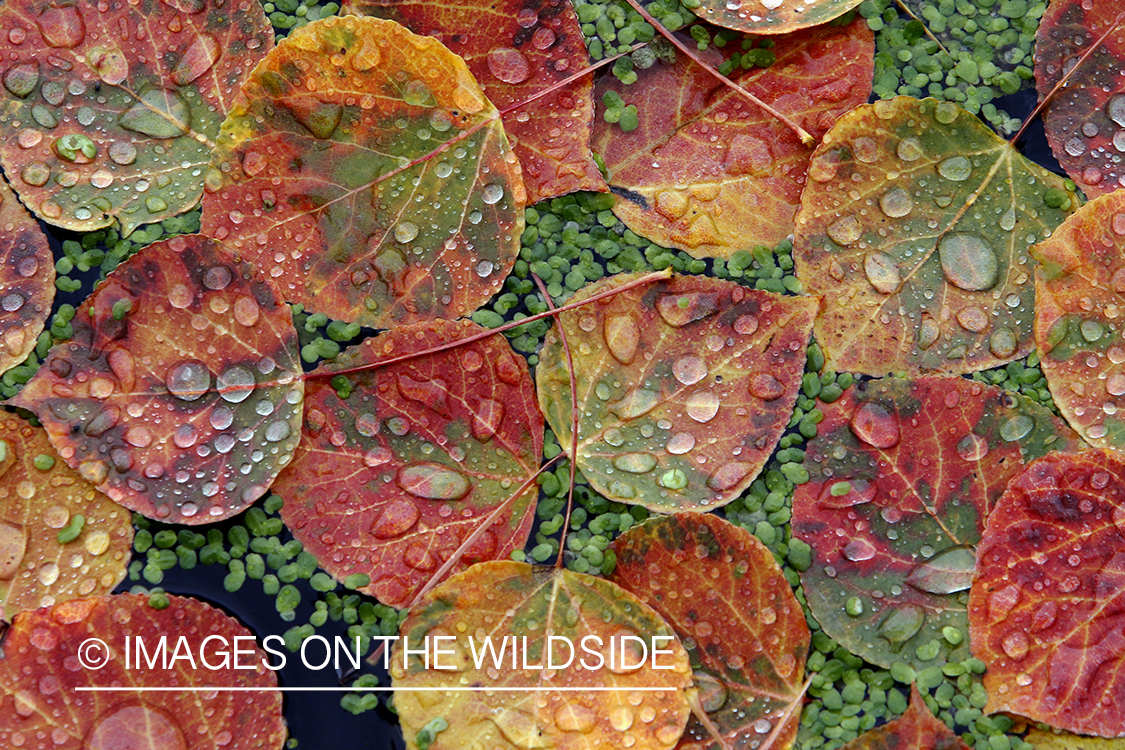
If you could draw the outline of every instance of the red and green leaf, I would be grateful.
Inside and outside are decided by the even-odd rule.
[[[150,608],[147,595],[120,595],[78,600],[19,614],[7,634],[0,664],[0,746],[7,748],[53,747],[62,750],[213,750],[281,750],[286,738],[281,694],[275,691],[277,676],[265,667],[266,654],[246,644],[255,638],[240,622],[198,600],[170,595],[167,609]],[[156,665],[149,670],[132,655],[127,669],[125,647],[135,649],[140,638]],[[102,668],[82,668],[107,656],[104,650],[89,648],[88,639],[100,639],[108,649],[108,659]],[[160,640],[166,639],[167,669],[157,656]],[[79,692],[79,688],[115,688],[111,691]],[[173,686],[183,690],[145,690]],[[214,691],[186,692],[204,686]],[[223,664],[224,646],[231,663]]]
[[[1092,450],[1079,454],[1054,453],[1034,462],[1012,481],[988,521],[978,552],[969,610],[974,655],[989,666],[984,678],[989,694],[987,712],[1006,711],[1073,732],[1109,737],[1125,736],[1125,718],[1117,698],[1125,691],[1125,649],[1121,644],[1125,594],[1125,465],[1116,454]]]
[[[1044,265],[1037,274],[1036,337],[1043,371],[1062,415],[1093,446],[1125,450],[1125,422],[1118,414],[1118,401],[1125,408],[1125,326],[1118,318],[1125,302],[1125,193],[1117,192],[1091,201],[1064,222],[1050,238],[1036,247],[1033,254]]]
[[[73,320],[74,338],[53,348],[43,366],[10,404],[35,411],[60,455],[84,478],[124,506],[161,521],[189,524],[209,523],[237,514],[261,497],[290,458],[299,438],[303,384],[290,312],[267,277],[229,256],[218,242],[199,236],[186,236],[149,245],[116,269],[83,304]]]
[[[273,488],[286,499],[281,515],[298,540],[338,579],[364,574],[371,582],[360,589],[395,607],[407,606],[460,545],[484,523],[489,525],[472,543],[454,573],[475,562],[507,558],[513,550],[522,549],[529,535],[538,487],[535,483],[512,498],[537,472],[543,444],[543,420],[538,411],[527,366],[501,334],[383,367],[378,361],[457,341],[485,330],[470,322],[435,321],[394,329],[342,355],[308,382],[303,437],[292,462],[281,474]],[[326,378],[334,371],[356,367],[371,368],[350,377],[349,395],[342,399]]]
[[[691,10],[704,20],[717,25],[753,34],[781,34],[823,24],[840,16],[860,4],[861,0],[702,0],[701,4]]]
[[[814,331],[833,369],[879,375],[893,372],[958,374],[988,368],[1026,355],[1031,350],[1034,294],[1029,247],[1049,236],[1070,210],[1047,206],[1048,190],[1065,191],[1064,180],[1029,161],[977,119],[952,103],[902,97],[857,108],[838,121],[814,153],[798,216],[794,252],[798,277],[809,293],[825,295],[826,303]],[[1068,206],[1077,206],[1077,195],[1061,192]]]
[[[702,708],[706,711],[712,728],[693,718],[678,746],[679,750],[736,747],[746,737],[766,738],[786,716],[789,704],[801,700],[804,665],[811,637],[801,607],[770,551],[748,532],[713,515],[686,513],[651,520],[626,532],[612,545],[618,560],[610,579],[656,610],[670,624],[687,649]],[[794,712],[773,739],[773,748],[791,747],[796,735],[800,712]]]
[[[77,598],[110,593],[124,577],[132,546],[133,532],[130,513],[99,493],[61,460],[50,444],[45,432],[10,413],[0,418],[0,594],[0,620],[9,621],[20,611],[50,606]]]
[[[1051,96],[1043,115],[1047,138],[1053,153],[1067,173],[1090,198],[1110,193],[1125,185],[1125,171],[1122,167],[1120,155],[1125,149],[1125,27],[1120,16],[1123,7],[1113,0],[1052,0],[1043,16],[1036,35],[1035,56],[1035,81],[1040,99]],[[1066,76],[1064,87],[1053,91]],[[1076,66],[1075,61],[1088,54],[1086,59]]]
[[[675,63],[657,62],[628,87],[611,76],[602,77],[595,90],[596,100],[613,91],[638,109],[640,124],[632,133],[598,119],[595,124],[594,147],[606,162],[612,188],[619,196],[613,211],[635,232],[666,246],[681,248],[696,257],[725,257],[756,244],[774,245],[791,234],[812,151],[780,120],[715,79],[703,66],[678,54]],[[845,27],[825,26],[777,39],[775,63],[766,68],[740,69],[733,81],[818,136],[823,135],[840,115],[865,102],[870,94],[874,48],[873,35],[861,18]],[[723,60],[717,50],[700,57],[714,66]]]
[[[243,86],[242,97],[223,125],[204,197],[203,232],[227,243],[245,259],[280,280],[284,298],[331,317],[380,328],[440,317],[455,318],[472,311],[500,289],[518,254],[525,194],[516,159],[507,142],[497,109],[486,99],[464,62],[434,39],[418,36],[389,20],[351,16],[326,19],[294,31],[271,52]]]
[[[922,668],[936,658],[950,662],[968,658],[969,647],[962,639],[968,628],[966,609],[976,547],[990,510],[1023,464],[1052,450],[1073,450],[1081,443],[1062,421],[1026,397],[965,379],[932,377],[915,380],[884,380],[861,383],[825,409],[817,437],[808,443],[805,463],[812,481],[797,487],[793,503],[793,535],[813,547],[813,564],[801,577],[809,607],[828,635],[862,658],[886,668],[898,660]]]
[[[430,750],[460,750],[464,748],[591,750],[604,747],[624,747],[639,750],[672,750],[680,739],[690,711],[685,693],[692,683],[688,655],[661,616],[628,592],[606,580],[555,568],[534,567],[523,563],[502,561],[477,564],[428,592],[399,629],[413,650],[427,638],[443,638],[441,664],[452,669],[438,669],[415,654],[404,656],[400,647],[390,658],[396,709],[410,750],[420,749],[417,733],[437,715],[449,724],[429,745]],[[469,686],[506,688],[502,691],[444,692],[441,688]],[[495,652],[507,641],[499,664],[483,650],[489,636]],[[533,665],[562,664],[569,656],[575,661],[571,668],[544,670]],[[653,647],[664,653],[653,656]]]
[[[0,9],[0,46],[4,59],[0,97],[0,161],[9,180],[27,207],[47,222],[73,231],[89,231],[118,222],[125,236],[140,224],[159,221],[194,207],[203,192],[203,176],[221,124],[243,80],[274,44],[271,27],[258,3],[205,1],[177,2],[111,0],[65,4],[41,0],[11,0]]]
[[[592,75],[582,78],[530,102],[535,97],[588,66],[589,59],[578,20],[569,0],[508,0],[502,3],[486,3],[479,0],[460,0],[435,3],[424,0],[348,0],[341,12],[379,17],[398,22],[417,34],[435,37],[464,61],[490,101],[500,110],[505,131],[520,162],[530,204],[578,190],[605,190],[605,184],[590,154],[590,127],[593,116]]]
[[[24,361],[35,347],[51,309],[55,288],[55,272],[54,261],[47,239],[34,219],[21,204],[6,182],[0,179],[0,226],[5,231],[0,243],[0,374]]]
[[[842,750],[969,750],[968,746],[930,712],[916,686],[912,683],[909,707],[903,716],[871,730],[843,746]]]
[[[580,422],[576,449],[572,435],[571,375],[557,329],[547,333],[536,374],[540,407],[561,444],[596,490],[611,499],[664,512],[687,509],[700,511],[729,503],[751,483],[772,452],[789,419],[800,383],[809,333],[818,299],[782,296],[744,288],[735,283],[700,277],[673,277],[558,316],[573,356]],[[576,302],[628,282],[635,276],[621,275],[588,286],[573,297]]]

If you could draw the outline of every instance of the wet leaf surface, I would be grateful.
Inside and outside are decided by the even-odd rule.
[[[418,645],[424,638],[453,637],[442,646],[451,652],[440,663],[455,669],[427,669],[417,655],[404,664],[401,646],[391,656],[397,710],[409,748],[419,748],[415,735],[434,716],[444,717],[449,726],[429,746],[431,750],[452,750],[466,747],[590,749],[621,746],[642,750],[675,748],[689,715],[685,691],[691,683],[687,654],[659,615],[631,594],[605,580],[563,570],[505,561],[477,564],[429,592],[402,625],[399,635]],[[567,687],[574,691],[420,692],[408,688],[483,685],[526,688]],[[574,643],[575,667],[560,670],[524,669],[523,665],[545,664],[547,642],[554,643],[553,664],[566,661],[564,640],[548,641],[551,636]],[[497,670],[491,654],[484,656],[484,637],[491,635],[496,652],[508,637],[506,656]],[[510,665],[514,637],[519,645],[516,667]],[[652,647],[670,652],[658,656],[653,670]],[[641,660],[641,643],[647,650],[648,660]],[[474,664],[474,653],[482,658],[481,669]],[[584,692],[583,687],[616,689]],[[578,667],[580,658],[591,668]]]
[[[1125,746],[1125,738],[1117,739],[1106,739],[1081,736],[1066,732],[1045,731],[1032,727],[1026,737],[1026,741],[1032,745],[1038,750],[1122,750]]]
[[[692,10],[697,16],[713,24],[754,34],[781,34],[826,23],[859,5],[860,0],[702,0],[701,4]]]
[[[1080,442],[1061,420],[1023,396],[960,378],[929,377],[915,380],[872,380],[848,391],[839,401],[825,406],[818,436],[808,444],[805,463],[812,480],[796,489],[793,507],[793,535],[813,547],[813,565],[800,576],[811,611],[828,634],[860,657],[886,668],[898,660],[919,668],[969,658],[966,606],[974,567],[974,555],[987,515],[1023,464],[1052,450],[1074,450]]]
[[[154,686],[276,688],[276,674],[261,665],[267,655],[253,647],[253,635],[235,619],[198,600],[170,595],[167,609],[151,609],[146,595],[120,595],[73,601],[19,615],[7,635],[0,664],[0,743],[8,748],[43,747],[44,739],[60,750],[205,750],[217,747],[233,750],[281,750],[287,733],[281,716],[282,700],[279,692],[140,691]],[[154,653],[162,636],[167,638],[168,670],[157,657],[154,669],[138,668],[133,654],[127,670],[124,649],[127,637],[134,651],[137,637]],[[111,657],[102,669],[82,669],[80,657],[92,664],[105,651],[79,649],[88,638],[99,638],[110,647]],[[242,668],[223,667],[222,640],[202,645],[208,636],[224,639],[232,653],[236,637],[242,655],[237,657]],[[136,687],[138,692],[78,692],[77,687]],[[179,642],[184,644],[179,660],[170,659]],[[208,669],[199,660],[204,656],[215,669]]]
[[[118,0],[99,3],[54,4],[39,0],[14,0],[0,8],[0,37],[4,58],[0,96],[0,161],[12,185],[32,211],[51,224],[75,231],[90,231],[119,221],[125,236],[142,223],[159,221],[193,207],[202,195],[204,173],[222,121],[246,76],[273,45],[273,33],[259,3],[246,0],[140,4]]]
[[[489,100],[501,111],[525,101],[586,67],[589,59],[578,20],[568,0],[506,0],[502,3],[485,3],[480,0],[461,0],[436,3],[419,0],[353,0],[345,3],[343,12],[380,17],[398,22],[417,34],[434,36],[464,60]],[[590,155],[590,125],[593,117],[592,76],[588,76],[502,116],[505,131],[520,162],[530,204],[579,190],[605,190],[605,183]]]
[[[725,257],[756,244],[774,245],[790,235],[812,151],[781,121],[721,83],[698,64],[679,54],[674,65],[659,61],[639,74],[637,84],[625,85],[612,76],[601,78],[594,94],[598,102],[610,91],[637,107],[640,126],[631,133],[597,118],[593,142],[610,172],[610,184],[619,195],[614,211],[633,231],[663,245],[680,248],[697,257]],[[734,81],[817,136],[824,135],[838,116],[865,102],[870,92],[874,49],[873,37],[864,20],[859,19],[845,27],[826,26],[777,39],[776,61],[767,68],[740,69]],[[717,51],[701,56],[715,67],[722,60]]]
[[[792,702],[801,700],[804,665],[811,637],[801,607],[769,550],[748,532],[713,515],[686,513],[649,521],[626,532],[613,544],[618,563],[610,579],[648,604],[667,620],[687,649],[700,702],[730,748],[750,738],[766,739]],[[694,716],[677,748],[722,748]],[[774,740],[774,747],[789,747],[795,738],[800,715],[797,710]]]
[[[973,654],[989,666],[984,678],[989,693],[988,712],[1007,711],[1069,731],[1106,737],[1125,735],[1125,718],[1115,697],[1123,691],[1122,674],[1121,620],[1125,603],[1125,464],[1114,454],[1091,450],[1075,455],[1055,453],[1038,460],[1013,480],[988,521],[977,555],[977,570],[969,603]]]
[[[124,577],[132,546],[133,531],[129,512],[99,493],[64,463],[51,446],[44,431],[9,413],[0,417],[0,593],[0,620],[10,621],[19,611],[52,605],[80,597],[108,594]]]
[[[51,309],[55,291],[55,274],[54,261],[47,239],[33,218],[21,204],[6,182],[0,180],[0,228],[4,229],[0,243],[0,374],[25,360],[35,347]]]
[[[699,277],[677,277],[626,291],[604,301],[559,315],[572,351],[581,419],[579,425],[577,464],[593,487],[608,498],[664,512],[687,509],[704,510],[730,502],[749,485],[765,463],[787,423],[799,387],[809,332],[818,300],[806,297],[785,297],[742,287],[734,283]],[[570,373],[556,328],[547,333],[536,374],[540,406],[564,450],[573,455]],[[571,301],[577,301],[635,278],[625,273],[585,287]]]
[[[1066,74],[1073,71],[1067,83],[1052,97],[1043,114],[1045,129],[1053,153],[1067,173],[1089,198],[1112,192],[1125,185],[1125,170],[1121,165],[1120,153],[1125,149],[1125,26],[1119,26],[1077,69],[1074,64],[1100,38],[1114,26],[1123,7],[1111,0],[1056,0],[1050,3],[1036,34],[1035,83],[1041,99],[1049,94]]]
[[[843,746],[842,750],[968,750],[968,746],[930,712],[916,686],[912,683],[910,703],[906,713],[901,717],[865,733],[855,740]]]
[[[813,330],[834,369],[880,375],[893,372],[958,374],[988,368],[1026,355],[1031,350],[1034,294],[1029,248],[1061,224],[1068,212],[1045,204],[1047,190],[1063,191],[1063,180],[1024,158],[977,119],[952,103],[902,97],[857,108],[840,119],[815,151],[797,220],[794,254],[799,278],[807,292],[825,295],[826,305]]]
[[[434,39],[414,35],[391,21],[350,16],[326,19],[291,33],[263,62],[243,87],[243,98],[223,125],[204,199],[203,231],[235,248],[245,259],[280,280],[284,298],[335,318],[380,328],[438,317],[455,318],[473,310],[499,290],[516,257],[523,225],[524,187],[497,112],[482,93],[465,64]]]
[[[289,461],[299,438],[303,386],[290,310],[279,301],[273,284],[227,254],[220,244],[197,235],[152,244],[118,267],[82,305],[74,319],[74,338],[55,347],[29,384],[9,403],[36,412],[60,455],[85,478],[122,505],[162,521],[190,524],[210,523],[237,514],[264,494],[279,470]]]
[[[1125,449],[1125,422],[1117,413],[1117,401],[1125,392],[1125,343],[1118,311],[1125,300],[1125,194],[1117,192],[1089,202],[1059,227],[1053,236],[1036,247],[1033,254],[1044,264],[1037,276],[1036,343],[1041,353],[1042,367],[1061,413],[1085,439],[1097,447]]]
[[[349,376],[353,384],[349,397],[342,400],[326,378],[309,380],[302,444],[273,489],[287,499],[281,511],[286,524],[331,574],[342,580],[353,574],[366,574],[372,582],[362,590],[395,607],[406,606],[459,545],[495,512],[499,513],[474,543],[454,573],[477,561],[507,558],[513,549],[522,550],[530,532],[539,485],[534,484],[501,511],[499,507],[536,473],[543,447],[543,427],[526,362],[514,354],[505,337],[497,335],[455,348]],[[437,321],[399,328],[368,341],[325,367],[329,371],[362,365],[462,339],[485,330],[470,322]]]

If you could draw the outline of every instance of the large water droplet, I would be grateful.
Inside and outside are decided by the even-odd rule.
[[[1109,98],[1106,105],[1106,111],[1109,117],[1117,124],[1122,127],[1125,127],[1125,94],[1118,93]]]
[[[172,716],[154,707],[129,703],[98,719],[87,735],[83,750],[121,750],[132,745],[128,738],[141,738],[137,746],[162,750],[187,750],[188,745],[181,727]]]
[[[221,45],[212,35],[205,33],[199,33],[184,52],[170,76],[173,82],[179,86],[186,85],[196,80],[210,69],[219,58],[221,53]]]
[[[166,384],[170,393],[179,398],[186,401],[195,401],[209,390],[211,381],[210,373],[207,366],[197,360],[185,360],[175,365],[170,369],[166,379]]]
[[[505,411],[504,403],[488,398],[480,398],[473,407],[473,421],[472,430],[474,438],[479,441],[487,441],[494,435],[502,422]]]
[[[1024,658],[1030,650],[1030,642],[1026,633],[1021,630],[1015,630],[1004,637],[1001,641],[1001,646],[1005,654],[1011,658],[1019,660]]]
[[[912,210],[914,202],[909,193],[901,188],[896,187],[890,190],[879,199],[879,205],[884,214],[891,218],[899,218],[908,215]]]
[[[161,88],[150,88],[142,92],[137,102],[119,117],[118,124],[123,128],[155,138],[161,139],[174,138],[186,134],[191,129],[191,114],[189,106],[179,93]]]
[[[609,407],[611,412],[623,420],[628,420],[643,415],[655,407],[659,400],[660,396],[658,392],[644,388],[631,391],[620,400]]]
[[[990,289],[997,283],[999,276],[999,261],[993,249],[979,235],[967,233],[951,233],[943,236],[938,243],[939,256],[946,279],[959,288],[968,291],[980,291]]]
[[[639,342],[639,331],[633,317],[627,314],[610,316],[605,323],[604,334],[607,346],[614,358],[623,364],[631,364],[634,360]]]
[[[862,537],[850,540],[844,547],[842,553],[845,558],[849,560],[858,562],[868,560],[874,557],[877,551],[875,546],[869,539]]]
[[[1002,439],[1008,442],[1012,442],[1020,440],[1028,435],[1034,427],[1034,420],[1029,416],[1022,414],[1018,414],[1011,417],[1000,426],[999,430],[999,434]]]
[[[894,414],[885,407],[877,403],[869,402],[857,409],[850,422],[850,427],[854,435],[864,442],[877,448],[884,449],[890,448],[898,444],[900,440],[900,429],[898,419]]]
[[[422,515],[414,503],[406,500],[396,500],[389,503],[370,528],[370,533],[378,539],[389,539],[401,536],[410,530]]]
[[[849,245],[857,241],[860,237],[862,232],[859,222],[854,216],[849,214],[839,219],[828,227],[827,232],[830,238],[838,244],[843,245]]]
[[[719,397],[710,391],[696,391],[689,396],[686,401],[686,411],[689,417],[698,422],[705,423],[713,419],[717,414],[720,404]]]
[[[503,198],[504,190],[501,185],[495,183],[485,184],[481,191],[481,200],[488,205],[493,205],[497,203]]]
[[[665,450],[669,453],[675,455],[680,455],[688,453],[694,448],[696,441],[694,435],[686,432],[680,432],[671,436],[665,446]]]
[[[669,325],[675,327],[682,327],[694,322],[708,317],[718,312],[720,305],[720,296],[716,293],[704,293],[666,294],[657,299],[657,310],[663,320]]]
[[[78,9],[72,5],[51,5],[44,9],[38,20],[38,24],[45,43],[50,47],[68,49],[74,48],[84,41],[86,30],[84,21]]]
[[[957,155],[948,158],[939,163],[937,169],[940,174],[947,179],[954,181],[962,181],[966,180],[970,177],[972,170],[972,166],[969,158],[961,155]]]
[[[487,52],[487,64],[490,72],[498,79],[506,83],[513,84],[521,83],[530,77],[530,64],[524,55],[516,49],[504,47],[497,47]]]
[[[36,62],[25,62],[12,67],[5,72],[3,78],[3,85],[9,92],[18,97],[24,98],[33,92],[39,81],[39,68]]]
[[[902,280],[898,265],[890,256],[880,252],[869,252],[864,259],[864,272],[869,281],[876,290],[883,294],[892,294],[898,290]]]
[[[216,387],[223,399],[232,403],[240,403],[250,396],[254,389],[256,383],[254,375],[247,367],[235,365],[226,369],[216,380]]]
[[[959,441],[956,447],[956,451],[961,458],[967,461],[975,461],[979,460],[987,455],[989,451],[988,441],[980,435],[970,433]]]
[[[925,620],[925,614],[921,608],[915,605],[905,605],[892,610],[880,624],[878,630],[878,634],[893,644],[898,644],[907,641],[919,632]]]
[[[404,244],[412,241],[419,235],[419,229],[417,225],[411,222],[403,220],[399,222],[395,225],[393,233],[396,241]]]
[[[708,370],[706,364],[700,357],[693,355],[686,355],[676,360],[673,366],[673,373],[677,380],[684,385],[689,386],[698,382],[707,376]]]
[[[626,453],[616,456],[612,462],[615,468],[619,470],[634,474],[643,474],[648,472],[655,468],[657,461],[655,457],[650,454],[633,452],[635,453]]]
[[[26,553],[27,539],[23,526],[7,521],[0,521],[0,580],[10,580],[15,577],[19,569],[19,565]]]
[[[438,464],[424,463],[404,467],[398,472],[397,482],[402,489],[415,496],[428,499],[445,500],[457,500],[466,496],[472,488],[469,480],[463,475],[447,467]]]
[[[949,548],[939,553],[929,560],[916,567],[906,578],[905,582],[923,591],[936,594],[949,594],[970,589],[975,568],[975,553],[972,548],[959,546]]]
[[[904,139],[899,143],[896,151],[899,158],[909,162],[915,161],[924,155],[924,150],[919,140],[914,137],[909,137]]]

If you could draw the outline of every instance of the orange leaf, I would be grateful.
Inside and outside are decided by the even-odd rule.
[[[844,746],[841,750],[969,750],[968,746],[930,712],[916,686],[912,683],[910,703],[906,713],[901,717],[869,731]]]
[[[0,180],[0,226],[5,230],[0,243],[0,374],[25,360],[36,346],[38,337],[50,312],[55,290],[55,275],[54,260],[45,236],[34,219],[21,204],[6,182]]]

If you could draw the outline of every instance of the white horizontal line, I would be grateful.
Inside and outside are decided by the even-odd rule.
[[[75,690],[81,692],[389,692],[397,690],[407,692],[519,692],[572,691],[593,692],[638,691],[650,692],[675,691],[674,687],[431,687],[398,688],[388,687],[290,687],[286,688],[232,687],[76,687]]]

